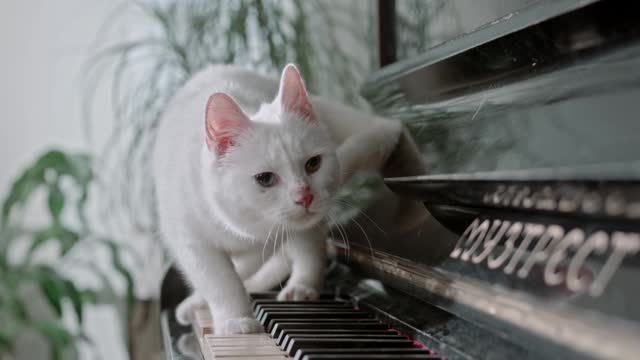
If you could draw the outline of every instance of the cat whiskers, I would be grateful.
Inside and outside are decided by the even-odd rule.
[[[277,245],[280,233],[280,231],[284,225],[280,223],[278,223],[278,226],[276,230],[276,233],[274,241],[273,248],[272,256],[274,256],[276,253]]]
[[[341,237],[345,247],[345,253],[346,261],[349,262],[350,260],[350,244],[346,232],[342,226],[331,214],[331,210],[325,215],[328,219],[329,224],[333,223],[340,236]],[[333,238],[333,234],[332,227],[330,224],[329,228]]]
[[[272,229],[273,231],[274,226],[279,225],[279,223],[275,222],[274,222],[269,229],[268,234],[263,247],[262,254],[262,262],[264,265],[265,261],[265,251],[267,247],[267,245],[271,237]]]
[[[334,199],[334,202],[341,205],[347,206],[355,210],[356,210],[357,214],[361,214],[372,224],[384,235],[387,233],[370,217],[364,212],[355,206],[349,203],[344,200],[338,199]],[[363,234],[368,244],[371,255],[375,260],[375,253],[373,249],[372,244],[366,232],[361,224],[354,218],[348,219],[353,222],[360,230]]]
[[[375,253],[371,242],[369,237],[367,233],[361,224],[354,218],[347,219],[353,222],[359,229],[362,233],[364,237],[367,242],[371,256],[375,259]],[[339,224],[338,225],[336,221],[336,226],[339,226],[338,229],[342,229],[343,232],[346,233],[346,230],[343,225]],[[383,232],[376,223],[376,226],[380,231]],[[370,220],[373,222],[371,219]]]
[[[372,244],[368,236],[368,235],[364,229],[360,224],[359,222],[354,219],[350,219],[360,230],[364,236],[366,241],[367,241],[372,258],[375,260],[375,253],[373,249]]]
[[[363,211],[357,207],[351,204],[344,200],[340,199],[334,199],[334,202],[340,205],[343,205],[349,207],[357,212],[357,214],[364,216],[367,220],[379,230],[382,234],[386,235],[386,232],[370,217]]]
[[[282,254],[286,264],[290,271],[291,273],[291,265],[289,262],[285,252],[285,246],[287,246],[287,252],[288,250],[288,246],[290,239],[291,235],[290,228],[289,226],[285,225],[286,231],[286,242],[283,242],[281,246],[281,254]]]
[[[281,253],[286,259],[285,252],[285,247],[288,246],[291,234],[290,233],[290,227],[286,225],[285,224],[285,229],[286,239],[282,242],[281,249]]]
[[[284,223],[282,223],[281,226],[282,231],[282,235],[278,238],[276,238],[276,241],[280,240],[280,248],[281,254],[286,265],[289,270],[289,274],[291,271],[291,265],[288,260],[286,256],[284,246],[285,248],[285,243],[288,243],[289,235],[289,227]],[[274,245],[274,254],[271,256],[276,256],[276,248]],[[280,286],[281,291],[283,288],[283,284],[281,281]]]

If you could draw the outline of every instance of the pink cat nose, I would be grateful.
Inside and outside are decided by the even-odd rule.
[[[309,207],[313,200],[314,196],[310,193],[305,193],[301,198],[294,202],[297,204],[302,206],[306,209]]]

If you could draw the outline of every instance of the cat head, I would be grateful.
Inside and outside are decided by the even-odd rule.
[[[340,178],[335,146],[326,128],[316,117],[300,74],[294,65],[288,65],[282,73],[278,94],[273,102],[262,105],[258,112],[252,115],[246,114],[234,100],[226,94],[216,93],[210,97],[206,108],[205,135],[206,146],[212,163],[210,175],[215,178],[215,196],[220,209],[235,209],[228,215],[242,227],[242,221],[265,222],[268,227],[278,223],[297,230],[306,229],[316,224],[325,217],[332,203]]]

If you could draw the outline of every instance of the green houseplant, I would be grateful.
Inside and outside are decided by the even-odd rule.
[[[90,159],[86,154],[71,154],[58,150],[50,150],[43,154],[14,181],[3,202],[0,220],[0,333],[0,359],[10,358],[20,337],[30,332],[39,334],[49,342],[51,359],[73,358],[77,353],[77,345],[81,342],[92,343],[83,330],[84,315],[88,306],[97,302],[114,303],[118,295],[111,280],[106,274],[109,270],[120,275],[126,284],[126,294],[129,302],[133,301],[133,279],[121,259],[122,246],[106,236],[101,236],[91,227],[86,206],[94,176]],[[87,259],[87,255],[100,247],[110,255],[111,269],[99,268],[93,259]],[[96,279],[95,286],[85,288],[75,283],[71,275],[74,271],[89,274]],[[43,206],[46,210],[47,222],[34,226],[25,220]],[[42,317],[42,309],[34,309],[29,305],[34,302],[34,298],[43,297],[49,314]],[[38,256],[43,253],[49,254],[45,260]]]

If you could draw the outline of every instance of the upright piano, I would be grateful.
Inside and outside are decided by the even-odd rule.
[[[271,293],[253,294],[255,315],[265,325],[265,333],[246,337],[217,337],[211,334],[208,314],[203,310],[193,328],[177,325],[173,310],[188,291],[176,270],[170,270],[163,281],[161,304],[163,352],[166,359],[433,359],[640,359],[640,70],[640,5],[637,1],[595,0],[473,0],[396,1],[380,0],[377,5],[380,67],[363,86],[362,93],[377,113],[403,122],[420,153],[419,167],[401,143],[384,170],[386,187],[375,192],[376,200],[352,222],[332,232],[332,261],[324,294],[317,302],[276,303]]]

